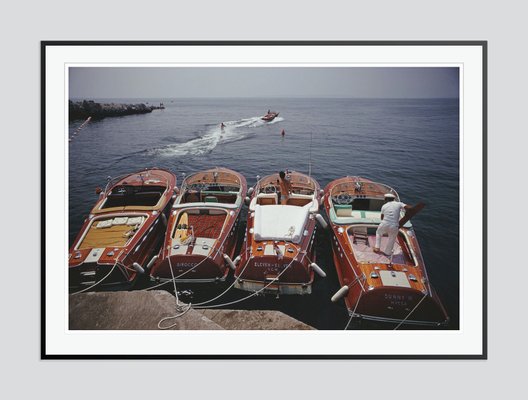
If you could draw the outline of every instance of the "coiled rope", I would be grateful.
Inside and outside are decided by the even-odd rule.
[[[176,285],[176,281],[173,271],[172,264],[169,256],[168,260],[173,282],[175,295],[176,305],[176,310],[178,314],[161,319],[158,323],[158,328],[163,330],[172,328],[177,325],[177,322],[167,326],[162,326],[163,322],[169,320],[175,319],[180,317],[189,311],[191,307],[191,303],[189,303],[187,308],[180,304]]]
[[[292,261],[275,277],[267,284],[260,289],[243,298],[239,299],[229,302],[221,304],[217,304],[208,306],[200,306],[203,304],[209,303],[220,297],[228,291],[236,282],[236,278],[233,282],[228,289],[214,299],[204,302],[195,304],[196,309],[204,309],[217,307],[221,307],[238,303],[245,300],[257,295],[273,284],[279,280],[280,276],[287,271],[296,259],[292,259]],[[241,276],[249,263],[249,259],[240,274]]]
[[[178,318],[186,314],[191,308],[196,309],[206,309],[220,307],[235,304],[248,299],[257,295],[263,291],[278,280],[283,273],[288,270],[295,260],[295,258],[271,281],[260,289],[240,299],[225,303],[206,306],[203,304],[207,304],[221,297],[231,289],[236,284],[236,278],[233,282],[227,289],[215,297],[204,302],[193,304],[189,303],[187,308],[180,304],[177,292],[176,282],[176,278],[173,273],[172,265],[169,257],[169,262],[176,299],[176,308],[177,314],[173,316],[163,318],[159,321],[158,326],[159,329],[169,329],[177,325],[176,322],[167,326],[162,326],[163,322],[169,320]],[[241,271],[240,276],[242,275],[249,264],[251,257],[246,263]]]

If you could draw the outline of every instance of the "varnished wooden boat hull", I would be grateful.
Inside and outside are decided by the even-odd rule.
[[[132,264],[137,263],[144,268],[157,253],[161,246],[166,227],[167,217],[174,200],[174,191],[176,187],[176,177],[169,170],[153,169],[140,171],[118,178],[107,185],[107,189],[103,192],[83,224],[69,251],[69,285],[70,289],[81,288],[86,288],[96,283],[100,285],[131,284],[137,277],[137,273]],[[136,200],[132,195],[129,205],[124,206],[111,205],[109,199],[115,189],[124,186],[146,190],[140,194],[149,195],[150,185],[154,188],[163,187],[161,195],[155,204],[141,203],[143,197],[138,195]],[[120,218],[143,218],[139,228],[135,228],[131,225],[123,224],[121,230],[116,229],[114,234],[110,233],[113,228],[103,229],[96,229],[96,224]],[[122,233],[128,230],[135,232],[129,241]]]
[[[348,262],[342,262],[335,257],[341,253],[335,250],[333,257],[339,280],[341,286],[349,285],[349,291],[345,299],[345,304],[350,315],[359,318],[378,322],[397,323],[403,322],[410,325],[435,326],[447,325],[448,321],[447,314],[436,293],[426,294],[415,289],[392,287],[379,287],[369,290],[368,280],[363,285],[358,282],[353,269]],[[414,310],[410,317],[406,318],[413,309]]]
[[[230,268],[225,256],[233,261],[237,240],[237,235],[239,228],[240,214],[247,189],[247,184],[245,178],[237,172],[224,168],[215,168],[190,175],[182,185],[181,193],[174,205],[164,237],[164,244],[160,252],[160,257],[151,269],[150,274],[151,279],[157,281],[168,281],[173,279],[177,282],[198,283],[224,281],[229,273]],[[194,191],[190,188],[196,184],[222,187],[230,185],[236,185],[238,192],[236,196],[231,192],[224,192],[217,190]],[[177,231],[181,225],[180,219],[185,215],[189,230],[189,236],[195,235],[191,243],[183,244],[178,237]],[[215,193],[215,199],[221,201],[209,203],[205,199],[212,196],[205,196],[203,192]],[[229,198],[237,198],[235,203],[221,202]],[[207,240],[208,244],[203,244],[200,240]]]
[[[396,192],[385,185],[376,183],[360,177],[347,177],[330,182],[325,189],[324,206],[330,221],[333,257],[340,285],[349,287],[344,300],[350,316],[372,321],[425,326],[433,326],[448,325],[449,318],[445,309],[429,281],[418,241],[411,224],[406,224],[400,228],[396,242],[402,252],[396,258],[379,258],[373,252],[373,242],[377,225],[380,221],[379,216],[384,193],[391,192],[397,196]],[[334,210],[335,203],[330,199],[337,194],[348,195],[359,201],[348,211]],[[358,205],[366,205],[371,198],[375,202],[368,206],[380,207],[364,211],[358,210]],[[367,240],[357,232],[357,243],[355,229],[365,229]],[[361,187],[356,187],[356,182],[361,182]],[[360,257],[371,257],[368,261]],[[358,247],[364,243],[364,247]]]
[[[316,230],[315,211],[311,211],[305,221],[301,238],[295,241],[262,239],[256,238],[254,233],[255,213],[250,207],[259,199],[259,190],[272,183],[276,184],[279,175],[275,174],[262,178],[257,184],[251,198],[245,238],[240,255],[241,259],[235,269],[235,287],[241,290],[253,292],[288,294],[310,294],[312,290],[311,286],[314,280],[314,272],[310,264],[315,261],[315,253],[313,245]],[[292,171],[293,185],[306,185],[306,189],[311,187],[313,199],[295,198],[292,194],[287,205],[297,204],[297,202],[308,202],[305,204],[318,204],[320,198],[319,187],[316,181],[305,175]]]
[[[205,256],[192,254],[186,255],[171,255],[169,264],[169,257],[164,257],[160,262],[156,263],[150,272],[152,279],[159,281],[167,281],[176,278],[176,282],[199,283],[207,282],[224,281],[228,274],[230,269],[222,254],[227,254],[233,261],[235,252],[239,222],[238,218],[226,228],[226,235],[219,239],[224,241],[223,252],[217,251],[209,256]]]
[[[102,285],[113,285],[133,282],[137,276],[137,272],[132,266],[133,263],[137,263],[142,266],[145,266],[159,250],[165,230],[165,225],[160,222],[153,227],[155,227],[146,237],[142,236],[130,244],[130,248],[135,250],[128,254],[125,252],[118,258],[116,268],[113,267],[116,263],[115,257],[106,255],[112,253],[117,256],[120,251],[111,246],[104,248],[102,257],[96,262],[86,262],[76,263],[75,260],[70,260],[69,271],[69,288],[81,288],[88,285],[83,283],[85,274],[91,273],[93,277],[92,281],[97,282],[104,278],[113,268],[112,274],[103,280]],[[88,256],[92,249],[80,251],[84,260]],[[150,229],[150,225],[145,228],[145,233]]]
[[[275,112],[267,114],[265,116],[261,118],[262,120],[266,122],[270,122],[274,120],[277,116],[278,118],[279,113],[273,113]]]

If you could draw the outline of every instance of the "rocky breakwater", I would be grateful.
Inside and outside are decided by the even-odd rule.
[[[86,119],[91,116],[94,119],[101,119],[107,117],[113,117],[149,113],[157,109],[163,109],[165,108],[161,102],[159,106],[153,106],[140,103],[141,104],[130,104],[108,103],[99,103],[89,100],[74,102],[70,100],[69,103],[69,121]]]

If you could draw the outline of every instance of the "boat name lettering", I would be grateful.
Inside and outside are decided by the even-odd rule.
[[[256,261],[254,265],[255,267],[270,268],[278,268],[279,266],[278,264],[274,263],[257,262]]]
[[[414,298],[411,296],[407,296],[403,295],[393,294],[386,293],[384,296],[386,300],[389,300],[390,304],[394,306],[408,306],[408,301],[410,301]]]
[[[412,296],[408,296],[396,294],[387,293],[383,296],[388,300],[401,300],[399,301],[409,300],[409,301],[413,299],[413,297]]]
[[[197,264],[195,263],[177,263],[173,266],[177,267],[190,268],[195,266]]]

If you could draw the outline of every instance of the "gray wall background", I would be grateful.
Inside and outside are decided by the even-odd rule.
[[[524,238],[515,232],[527,217],[510,206],[509,216],[504,217],[503,188],[511,188],[519,202],[528,194],[522,177],[526,172],[526,110],[527,66],[525,10],[521,2],[505,1],[497,3],[446,1],[434,3],[411,1],[348,2],[331,0],[324,2],[305,1],[297,3],[272,0],[258,4],[245,0],[196,2],[92,1],[88,3],[49,0],[34,4],[9,2],[4,4],[0,38],[2,47],[0,108],[2,112],[2,156],[0,162],[10,189],[20,196],[5,195],[7,187],[2,190],[1,203],[5,212],[1,231],[3,282],[0,292],[2,308],[1,340],[2,394],[7,398],[63,398],[74,393],[77,399],[120,397],[134,399],[164,396],[203,398],[207,396],[260,399],[272,397],[338,398],[368,396],[396,399],[426,397],[431,399],[492,397],[517,398],[525,391],[525,362],[527,354],[524,290],[527,272]],[[40,254],[39,243],[40,65],[39,40],[149,39],[208,40],[249,39],[406,40],[485,39],[489,40],[489,290],[489,361],[76,361],[43,361],[39,360]]]

